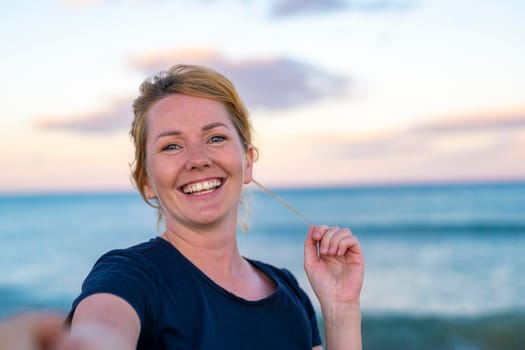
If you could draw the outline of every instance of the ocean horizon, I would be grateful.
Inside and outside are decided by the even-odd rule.
[[[365,281],[362,293],[363,329],[364,349],[521,349],[525,343],[525,293],[525,181],[504,182],[387,184],[294,188],[275,187],[271,189],[317,224],[348,226],[360,240],[366,259]],[[137,192],[82,192],[74,193],[0,193],[0,318],[29,309],[52,309],[67,312],[85,277],[98,257],[108,250],[130,246],[162,234],[162,225],[158,226],[155,210],[144,203]],[[302,268],[303,240],[309,225],[270,196],[251,186],[247,192],[252,214],[252,227],[249,233],[238,233],[241,254],[249,258],[261,260],[292,271],[319,309]]]

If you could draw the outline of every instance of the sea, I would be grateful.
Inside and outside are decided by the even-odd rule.
[[[365,349],[525,349],[525,182],[442,184],[416,184],[303,188],[273,188],[274,192],[315,223],[349,227],[359,239],[364,252],[366,264],[365,279],[361,295],[363,343]],[[144,203],[138,193],[106,193],[0,194],[0,319],[27,310],[58,310],[66,312],[79,291],[83,280],[98,257],[108,250],[125,247],[153,238],[163,232],[162,224],[158,224],[155,210]],[[266,193],[250,186],[245,193],[251,213],[251,230],[246,234],[239,230],[238,237],[241,252],[244,256],[287,268],[294,273],[319,310],[319,306],[303,272],[303,242],[309,226],[301,218]]]

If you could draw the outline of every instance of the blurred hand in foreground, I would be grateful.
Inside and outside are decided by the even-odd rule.
[[[54,348],[58,342],[62,334],[63,330],[64,315],[54,312],[26,312],[0,321],[0,350],[50,350]]]

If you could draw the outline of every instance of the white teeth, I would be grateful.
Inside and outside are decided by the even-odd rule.
[[[209,180],[184,186],[182,189],[184,193],[189,194],[200,193],[198,192],[204,191],[209,192],[213,189],[221,185],[222,184],[221,180],[217,179],[212,179],[214,180]]]

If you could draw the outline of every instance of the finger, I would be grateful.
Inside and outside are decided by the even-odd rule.
[[[329,227],[326,225],[311,225],[307,240],[310,245],[314,245],[315,247],[315,257],[319,258],[319,243],[323,236],[325,232]],[[313,247],[309,247],[308,253],[312,257],[314,256],[312,255],[311,255],[314,251]],[[306,249],[305,252],[306,254]]]
[[[364,263],[364,259],[358,238],[354,236],[346,238],[342,240],[338,249],[337,255],[342,256],[349,253],[352,257],[352,261],[356,263],[362,264]]]
[[[335,255],[337,254],[339,246],[341,241],[347,238],[352,236],[352,235],[351,231],[347,228],[341,228],[343,229],[338,229],[332,236],[330,240],[330,242],[328,250],[326,254]]]
[[[340,229],[337,226],[327,227],[324,233],[320,242],[320,253],[324,255],[328,254],[332,240],[336,234]]]
[[[324,235],[329,228],[329,226],[327,225],[315,225],[314,227],[313,225],[314,232],[313,230],[312,236],[315,241],[321,241]]]
[[[339,256],[341,256],[345,255],[348,251],[352,249],[352,247],[358,244],[357,239],[356,237],[347,235],[343,237],[342,237],[338,243],[336,250],[334,253],[335,254]]]

